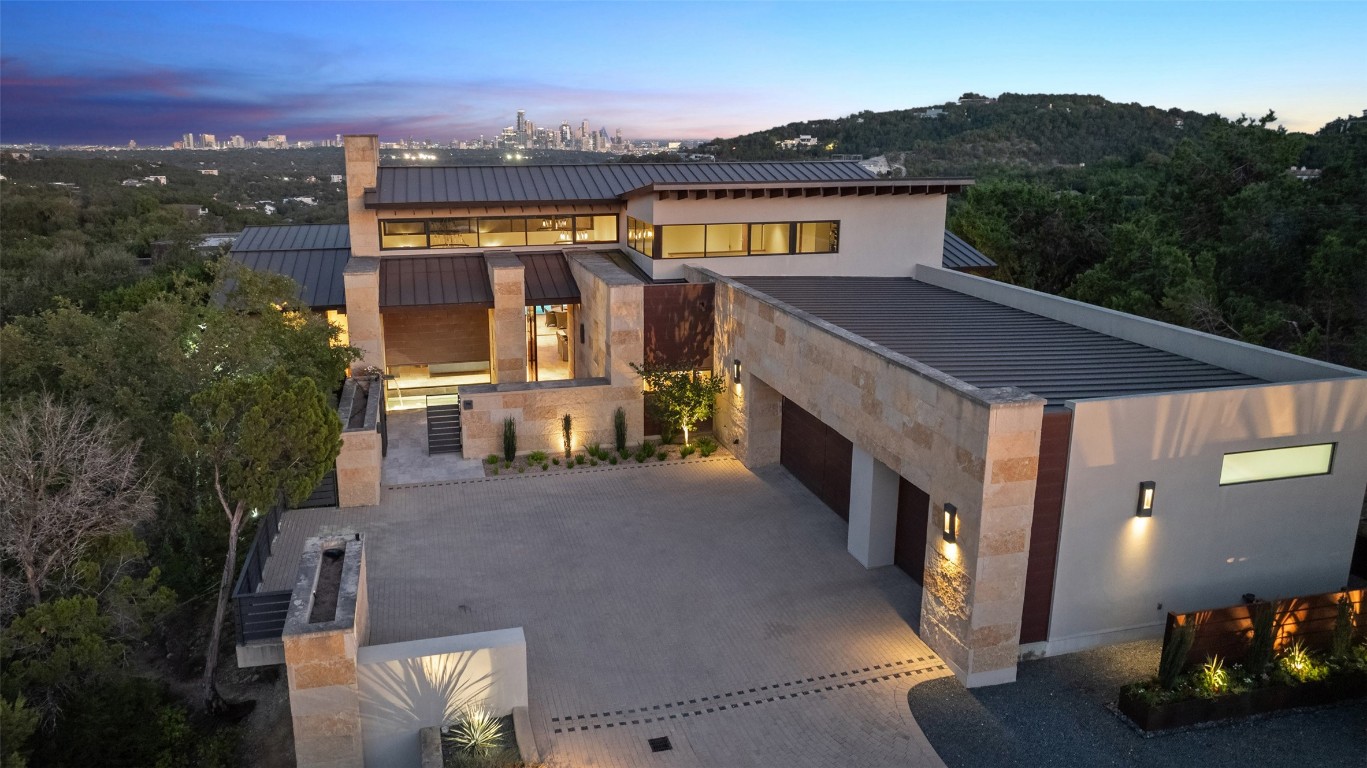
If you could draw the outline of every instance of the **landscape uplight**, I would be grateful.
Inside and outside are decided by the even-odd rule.
[[[1153,512],[1155,489],[1155,481],[1142,481],[1139,486],[1139,496],[1135,516],[1146,518],[1151,517]]]

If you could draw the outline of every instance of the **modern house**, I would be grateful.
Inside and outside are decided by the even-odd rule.
[[[427,395],[458,395],[465,455],[496,452],[504,418],[518,421],[521,450],[558,450],[562,414],[573,414],[576,443],[611,442],[613,411],[625,408],[632,442],[649,433],[634,362],[710,370],[727,381],[712,428],[720,442],[749,467],[782,464],[848,523],[847,550],[868,568],[895,565],[923,585],[920,634],[970,686],[1013,681],[1021,652],[1059,653],[1161,633],[1166,613],[1230,604],[1247,592],[1269,597],[1332,591],[1345,585],[1367,479],[1367,374],[1006,285],[974,274],[992,263],[944,229],[947,198],[973,182],[966,179],[879,179],[855,162],[799,162],[467,167],[380,167],[375,136],[348,136],[346,140],[348,225],[249,228],[233,247],[233,259],[296,278],[303,300],[343,324],[365,367],[385,372],[388,407],[422,406]],[[378,500],[378,477],[339,465],[338,485],[374,484],[354,498]]]

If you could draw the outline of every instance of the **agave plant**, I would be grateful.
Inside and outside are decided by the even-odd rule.
[[[500,718],[488,710],[481,707],[472,707],[463,710],[461,720],[451,726],[445,737],[451,741],[459,748],[467,752],[487,756],[501,747],[504,737],[503,723]]]
[[[1229,679],[1228,672],[1224,669],[1222,660],[1217,655],[1208,659],[1201,669],[1199,679],[1203,689],[1213,694],[1221,693],[1227,690],[1229,685]]]

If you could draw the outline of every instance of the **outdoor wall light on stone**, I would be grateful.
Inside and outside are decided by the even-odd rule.
[[[945,503],[943,508],[944,510],[943,525],[943,539],[947,542],[952,543],[956,542],[958,525],[957,514],[957,508],[952,503]]]
[[[1155,481],[1142,481],[1139,486],[1139,493],[1136,511],[1136,517],[1147,518],[1152,517],[1155,491]]]
[[[734,359],[733,362],[732,374],[734,383],[739,384],[741,380],[742,366],[740,359]]]

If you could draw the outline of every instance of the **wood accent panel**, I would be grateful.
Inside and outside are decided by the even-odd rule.
[[[1020,643],[1040,642],[1047,639],[1056,566],[1072,418],[1071,410],[1045,410],[1042,421],[1040,448],[1023,605]]]
[[[437,307],[410,307],[385,309],[382,313],[387,364],[392,365],[411,365],[490,361],[489,310],[483,307],[441,306]]]
[[[904,478],[899,478],[899,484],[894,556],[894,564],[909,575],[918,585],[923,583],[929,509],[929,494]]]
[[[674,365],[681,369],[711,369],[714,338],[714,283],[677,283],[645,286],[643,290],[644,356],[647,365],[666,364]]]
[[[848,522],[852,455],[852,442],[785,397],[782,406],[782,427],[780,443],[780,463],[839,516]]]
[[[1195,622],[1196,634],[1186,660],[1185,668],[1192,668],[1203,663],[1208,656],[1218,655],[1228,661],[1241,661],[1248,652],[1252,634],[1252,607],[1247,604],[1182,614],[1168,613],[1163,646],[1170,642],[1176,627]],[[1325,651],[1330,647],[1337,614],[1337,600],[1346,593],[1342,591],[1273,601],[1275,650],[1280,651],[1296,640],[1301,641],[1307,650]],[[1360,617],[1367,608],[1367,588],[1346,591],[1356,614]],[[1367,623],[1358,619],[1353,634],[1356,643],[1367,639]]]

